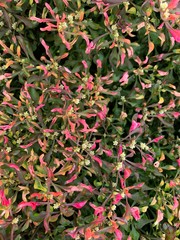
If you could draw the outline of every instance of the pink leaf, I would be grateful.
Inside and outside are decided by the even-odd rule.
[[[168,9],[175,9],[177,6],[179,2],[179,0],[171,0],[168,5]]]
[[[30,142],[29,144],[25,145],[20,145],[21,148],[26,149],[32,146],[36,141],[32,141],[34,142]]]
[[[171,113],[176,119],[180,116],[180,112],[173,112]]]
[[[70,179],[65,182],[65,184],[68,184],[72,182],[76,179],[77,179],[77,175],[73,175]]]
[[[41,43],[45,49],[47,56],[49,56],[49,47],[44,40],[45,39],[40,38],[42,39],[40,39]]]
[[[105,208],[101,206],[97,206],[92,203],[89,203],[89,205],[96,211],[94,213],[96,216],[104,212],[105,210]]]
[[[108,110],[108,109],[105,105],[102,107],[102,111],[98,113],[97,114],[98,117],[102,120],[104,120],[106,117]]]
[[[130,132],[131,132],[140,127],[141,124],[137,122],[134,120],[132,120],[132,123],[130,128]]]
[[[45,4],[46,8],[50,11],[51,15],[55,18],[55,13],[49,4],[46,2]]]
[[[164,213],[160,211],[162,210],[158,210],[157,213],[157,218],[154,224],[155,225],[156,225],[162,221],[164,216]]]
[[[120,193],[119,193],[115,195],[113,203],[114,204],[120,203],[118,202],[123,198]]]
[[[31,207],[33,211],[34,210],[35,210],[38,205],[39,207],[39,203],[35,202],[26,202],[22,201],[22,202],[18,204],[18,208],[22,208],[21,209],[25,207]]]
[[[81,187],[88,190],[89,192],[93,192],[94,190],[92,186],[83,184],[84,183],[80,183],[80,187]]]
[[[175,196],[174,198],[174,204],[172,208],[172,210],[176,210],[174,209],[178,208],[179,204],[179,202]]]
[[[170,73],[164,71],[158,70],[156,71],[158,72],[160,76],[166,76]]]
[[[125,168],[124,171],[124,179],[130,178],[129,177],[131,174],[131,170],[129,168]]]
[[[123,65],[126,57],[126,54],[123,52],[122,51],[121,58],[121,65]]]
[[[123,152],[122,143],[119,147],[118,152],[118,156],[120,156]]]
[[[172,94],[176,96],[176,97],[180,97],[180,92],[174,91],[172,91]]]
[[[123,236],[122,232],[118,229],[116,229],[115,232],[116,240],[122,240]]]
[[[162,139],[164,138],[164,136],[160,136],[158,137],[154,139],[153,138],[153,142],[157,143],[158,142]]]
[[[180,30],[178,29],[169,28],[169,31],[172,36],[176,42],[180,42]]]
[[[86,201],[81,201],[83,202],[79,202],[71,204],[71,206],[76,207],[74,208],[80,209],[88,202]]]
[[[82,63],[85,69],[89,68],[88,67],[87,62],[84,60],[82,60]]]
[[[35,21],[41,23],[46,23],[52,20],[47,18],[41,19],[33,16],[29,18],[31,19],[29,20]]]
[[[146,160],[147,160],[152,163],[154,159],[154,157],[153,157],[149,154],[145,154],[146,158]]]
[[[20,168],[15,164],[12,163],[8,164],[8,166],[17,170],[18,171],[20,171]]]
[[[134,217],[136,221],[140,220],[140,212],[138,207],[132,207],[131,209],[131,213],[133,217]]]
[[[126,84],[128,84],[128,79],[129,75],[127,71],[123,74],[123,75],[121,79],[118,81],[121,83],[121,87],[122,86]]]
[[[97,68],[102,68],[102,61],[99,59],[96,60]]]
[[[1,190],[0,191],[0,202],[2,205],[3,206],[9,206],[11,203],[11,199],[9,198],[8,200],[6,197],[3,189]]]
[[[95,156],[92,156],[93,160],[95,160],[100,166],[101,168],[102,166],[102,161],[99,157]]]
[[[103,152],[108,156],[112,156],[113,152],[112,154],[112,150],[109,150],[103,149]]]

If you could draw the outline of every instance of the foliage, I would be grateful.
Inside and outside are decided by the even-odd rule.
[[[179,173],[180,159],[179,136],[179,104],[179,52],[180,33],[177,27],[179,23],[178,1],[152,0],[140,1],[108,0],[104,1],[92,0],[49,0],[8,0],[0,2],[0,112],[0,235],[1,239],[55,239],[129,239],[175,239],[178,235],[180,210],[179,201]]]

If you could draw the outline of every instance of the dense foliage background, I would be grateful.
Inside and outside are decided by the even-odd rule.
[[[0,239],[5,240],[31,239],[35,240],[84,239],[117,239],[140,240],[147,239],[178,239],[180,214],[179,193],[180,182],[179,173],[180,159],[179,136],[180,117],[179,52],[180,32],[177,28],[179,24],[179,8],[177,0],[166,1],[162,0],[131,1],[115,0],[52,0],[48,1],[40,0],[0,0],[0,181]]]

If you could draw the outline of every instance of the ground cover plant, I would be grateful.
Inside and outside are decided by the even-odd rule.
[[[179,1],[175,0],[138,0],[134,1],[112,0],[49,0],[0,0],[0,7],[0,211],[0,240],[30,239],[35,240],[83,239],[87,240],[102,239],[129,240],[178,239],[180,231],[179,178],[180,155],[179,140],[180,93],[179,44],[180,40],[179,19]]]

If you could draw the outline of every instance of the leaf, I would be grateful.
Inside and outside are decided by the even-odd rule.
[[[39,191],[47,192],[47,189],[43,186],[42,185],[39,179],[36,178],[35,181],[34,185],[34,189],[41,190]]]
[[[148,55],[154,50],[154,43],[151,41],[149,41],[148,46],[149,48],[147,56]]]
[[[145,219],[140,219],[139,221],[135,223],[136,228],[138,229],[142,229],[145,225],[150,223],[154,221],[153,220]]]
[[[136,229],[135,230],[134,226],[132,226],[132,231],[131,229],[130,236],[131,236],[133,240],[139,240],[140,235]]]

